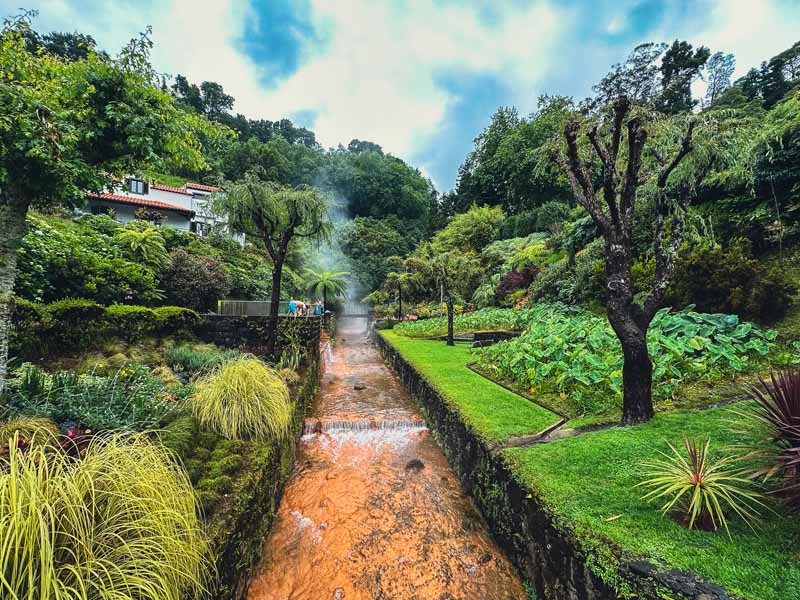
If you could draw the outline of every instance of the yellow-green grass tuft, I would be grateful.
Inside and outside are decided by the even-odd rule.
[[[0,447],[7,444],[18,436],[23,438],[28,441],[36,440],[41,441],[51,441],[54,437],[58,435],[58,427],[53,421],[45,417],[18,417],[0,424]]]
[[[203,427],[231,439],[281,439],[288,433],[293,413],[293,409],[286,383],[277,372],[256,358],[244,357],[225,363],[198,382],[198,390],[190,399],[190,405],[194,415]]]
[[[205,593],[211,570],[208,541],[201,527],[196,499],[186,473],[166,451],[142,434],[121,434],[94,438],[82,459],[71,458],[49,444],[33,444],[26,453],[12,446],[8,457],[0,462],[0,597],[18,600],[96,600],[117,600],[128,598],[143,600],[182,600],[188,595]]]

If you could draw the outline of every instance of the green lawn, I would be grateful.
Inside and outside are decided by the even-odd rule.
[[[465,422],[487,441],[503,442],[514,436],[536,434],[558,422],[559,416],[493,383],[468,369],[465,365],[473,359],[469,347],[461,343],[451,348],[441,341],[418,340],[400,336],[389,329],[377,332],[388,341],[463,415]]]
[[[714,532],[690,531],[661,515],[656,506],[641,500],[642,490],[634,487],[642,478],[641,462],[657,457],[659,450],[667,450],[665,439],[676,445],[680,444],[684,433],[696,437],[709,437],[717,450],[737,442],[730,420],[734,418],[729,409],[720,408],[704,411],[676,411],[657,415],[650,423],[635,427],[608,429],[533,447],[503,451],[515,472],[539,496],[552,512],[574,528],[583,542],[596,549],[610,543],[636,556],[645,557],[662,566],[695,572],[742,598],[786,600],[800,598],[800,518],[766,514],[756,534],[738,520],[731,518],[731,539],[724,531]]]
[[[800,518],[767,514],[755,533],[735,518],[731,518],[731,538],[724,532],[689,531],[659,512],[658,505],[641,501],[642,490],[634,487],[642,478],[641,462],[657,457],[659,450],[667,450],[666,440],[679,445],[684,434],[697,437],[711,437],[714,454],[737,441],[729,407],[702,411],[678,410],[660,413],[648,424],[634,427],[607,429],[532,447],[507,449],[502,452],[518,477],[535,493],[561,523],[574,530],[585,547],[594,549],[593,568],[614,585],[616,565],[611,549],[622,549],[629,557],[646,558],[663,567],[691,571],[727,589],[732,594],[750,600],[800,600]],[[509,436],[536,432],[555,422],[555,416],[469,371],[465,366],[471,357],[468,346],[447,347],[443,342],[415,340],[384,330],[380,333],[403,354],[464,416],[465,421],[486,439],[501,441]]]

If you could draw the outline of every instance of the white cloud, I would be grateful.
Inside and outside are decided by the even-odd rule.
[[[407,156],[422,145],[428,133],[433,132],[440,123],[452,98],[436,84],[436,76],[444,71],[493,72],[507,80],[520,96],[531,93],[533,85],[547,70],[546,56],[559,32],[559,24],[555,11],[542,4],[501,17],[501,21],[492,25],[484,23],[474,9],[430,2],[415,2],[413,11],[386,3],[367,0],[351,0],[332,3],[326,0],[316,0],[312,8],[316,24],[330,32],[329,42],[320,55],[314,56],[275,90],[266,95],[269,106],[281,114],[300,109],[315,110],[318,114],[314,129],[324,144],[345,143],[354,137],[376,141],[392,152]]]
[[[706,45],[714,52],[718,51],[735,53],[736,67],[734,79],[744,75],[748,70],[791,46],[800,39],[800,3],[796,3],[795,10],[781,10],[779,5],[788,6],[786,2],[770,2],[759,0],[718,0],[707,21],[711,24],[709,28],[692,36],[697,42]]]
[[[800,37],[800,6],[794,11],[780,10],[778,2],[743,0],[718,0],[707,19],[710,27],[698,33],[693,33],[689,38],[699,45],[705,45],[715,52],[734,53],[736,61],[736,67],[732,81],[746,74],[749,70],[794,44]],[[707,85],[702,80],[693,85],[694,96],[704,96]]]

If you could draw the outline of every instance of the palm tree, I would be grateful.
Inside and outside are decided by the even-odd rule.
[[[327,299],[329,293],[334,297],[344,295],[347,288],[347,281],[345,277],[349,276],[350,272],[337,272],[323,271],[317,272],[311,269],[307,269],[308,282],[309,290],[318,297],[321,293],[323,297],[323,307],[327,311]]]
[[[388,290],[396,290],[398,299],[398,320],[402,320],[402,303],[403,291],[409,292],[418,286],[418,279],[414,273],[405,271],[397,272],[393,271],[388,273],[384,282],[384,287]]]

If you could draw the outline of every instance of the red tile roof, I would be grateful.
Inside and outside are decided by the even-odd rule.
[[[186,188],[196,189],[198,190],[210,192],[217,192],[222,190],[218,187],[200,184],[189,182],[188,181],[185,185]]]
[[[177,212],[189,215],[193,215],[194,211],[180,206],[160,201],[108,193],[88,193],[87,197],[125,204],[155,208]]]
[[[187,195],[191,195],[191,192],[188,192],[185,188],[181,188],[160,184],[154,183],[149,186],[154,189]]]

